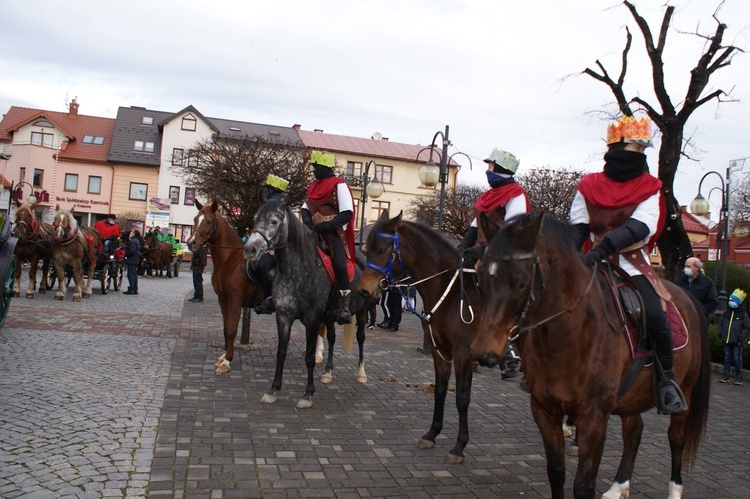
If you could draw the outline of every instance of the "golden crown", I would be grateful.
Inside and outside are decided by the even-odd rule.
[[[607,145],[622,141],[627,142],[641,142],[650,144],[652,136],[651,131],[651,123],[649,119],[644,117],[637,119],[632,116],[625,116],[616,122],[609,125],[607,133]]]

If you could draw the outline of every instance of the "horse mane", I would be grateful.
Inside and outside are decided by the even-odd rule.
[[[503,255],[511,256],[513,252],[512,232],[527,226],[537,220],[538,217],[543,217],[541,231],[548,246],[554,248],[557,257],[566,260],[580,257],[574,243],[576,234],[574,229],[569,223],[560,220],[549,213],[532,212],[514,217],[507,222],[501,230],[502,236],[495,236],[490,243],[493,251]]]
[[[24,210],[28,211],[31,215],[31,216],[35,218],[36,217],[33,208],[34,205],[28,202],[29,201],[24,201],[18,208],[16,213],[20,212]]]
[[[55,215],[55,219],[61,215],[67,218],[68,222],[68,226],[72,233],[76,231],[78,227],[78,222],[68,209],[61,208]]]
[[[318,255],[309,230],[297,217],[284,199],[272,199],[267,201],[261,206],[256,214],[256,219],[265,218],[270,212],[282,211],[285,213],[288,224],[287,246],[297,248],[304,265],[308,268],[312,268],[316,266],[318,261]]]

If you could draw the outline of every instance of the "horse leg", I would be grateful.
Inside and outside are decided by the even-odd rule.
[[[224,318],[224,354],[217,361],[215,365],[216,369],[216,374],[224,374],[230,372],[230,364],[234,356],[234,348],[239,322],[242,312],[242,302],[238,301],[237,297],[224,297],[224,299],[220,298],[220,302],[222,311],[222,315]],[[232,303],[228,300],[234,300]]]
[[[72,300],[75,302],[80,302],[82,298],[82,291],[85,285],[84,280],[83,271],[81,262],[76,260],[72,265],[75,285]]]
[[[327,337],[329,344],[328,356],[324,372],[320,379],[322,383],[327,384],[332,381],[333,359],[335,339],[335,324],[331,321],[323,325],[322,323],[318,325],[318,334],[316,340],[317,344],[316,349],[316,357],[315,362],[318,363],[317,358],[317,348],[320,347],[321,355],[322,356],[323,345],[322,336],[323,331],[327,331]]]
[[[20,297],[20,289],[21,277],[23,269],[22,263],[20,259],[18,259],[17,264],[15,268],[15,277],[13,286],[12,297]]]
[[[36,278],[38,266],[39,258],[37,257],[32,257],[30,260],[29,278],[29,282],[26,294],[26,299],[32,299],[35,297],[36,285]]]
[[[326,332],[326,327],[322,322],[318,327],[318,336],[315,353],[315,360],[316,364],[320,364],[323,362],[324,340]]]
[[[360,312],[357,316],[357,340],[359,349],[357,381],[362,384],[366,384],[368,380],[365,370],[364,353],[364,345],[366,333],[365,328],[367,321],[367,313],[365,308],[364,313]]]
[[[424,449],[434,448],[436,437],[442,432],[444,413],[444,409],[451,370],[451,364],[439,357],[433,346],[433,360],[435,372],[435,381],[434,400],[433,417],[431,425],[428,431],[421,438],[418,442],[417,447]]]
[[[473,377],[473,370],[474,362],[469,353],[467,348],[464,355],[460,355],[454,356],[454,367],[456,378],[456,405],[459,416],[459,430],[456,442],[453,449],[450,452],[447,458],[447,463],[458,464],[464,462],[464,456],[463,452],[469,440],[468,413],[468,409],[470,404],[471,388]]]
[[[39,294],[46,294],[47,288],[48,276],[50,264],[50,260],[48,256],[42,259],[42,277],[39,288]]]
[[[277,309],[276,317],[278,341],[277,345],[276,366],[274,379],[271,388],[262,397],[261,402],[271,404],[277,402],[278,393],[281,389],[282,385],[284,363],[287,355],[288,345],[290,338],[292,321],[284,317]]]
[[[306,335],[306,343],[305,362],[308,374],[306,390],[304,395],[298,402],[296,406],[299,409],[311,408],[313,404],[312,398],[315,391],[314,382],[314,370],[315,366],[314,351],[318,336],[317,329],[318,322],[311,325],[305,325]],[[329,361],[333,355],[329,350]]]
[[[574,482],[574,498],[595,498],[595,492],[596,480],[606,437],[609,414],[599,410],[595,412],[591,411],[576,415],[576,428],[580,440],[577,471]]]
[[[564,498],[565,471],[564,452],[564,439],[562,429],[562,415],[549,413],[533,396],[530,403],[532,415],[540,431],[543,440],[547,462],[547,473],[553,499]]]
[[[621,416],[622,426],[623,450],[619,467],[614,481],[610,488],[602,497],[604,499],[628,499],[630,491],[630,482],[634,468],[635,460],[641,440],[643,428],[643,423],[641,414],[628,416]]]
[[[670,417],[670,423],[668,433],[671,455],[671,473],[669,487],[669,499],[678,499],[682,497],[682,493],[684,488],[681,475],[682,462],[685,448],[685,430],[688,418],[689,411],[679,414],[675,414]]]
[[[88,275],[85,288],[82,288],[82,294],[83,298],[89,298],[92,294],[92,289],[91,285],[93,280],[93,278],[95,271],[95,264],[89,265]]]
[[[57,277],[58,286],[58,290],[55,295],[54,299],[62,301],[65,297],[66,292],[65,277],[65,266],[64,262],[56,262],[55,266],[55,270]]]

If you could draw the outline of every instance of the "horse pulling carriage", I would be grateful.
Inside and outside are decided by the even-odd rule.
[[[144,273],[148,273],[149,277],[155,275],[162,276],[166,270],[167,278],[178,277],[182,254],[182,246],[178,243],[173,244],[165,240],[159,240],[154,232],[148,232],[144,238],[145,246],[141,252],[143,259],[141,265]]]
[[[100,282],[102,294],[105,295],[111,290],[120,291],[124,275],[124,257],[123,252],[118,249],[112,254],[100,254],[97,260],[94,270],[93,279]],[[52,290],[57,280],[57,274],[53,264],[51,265],[46,284],[46,290]],[[74,274],[72,265],[65,265],[64,270],[64,280],[66,288],[74,279]],[[83,263],[83,272],[87,274],[89,265],[88,261]]]

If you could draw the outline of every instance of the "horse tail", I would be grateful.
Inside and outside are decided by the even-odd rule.
[[[685,435],[684,463],[687,468],[691,468],[695,461],[699,447],[704,437],[707,425],[710,389],[710,374],[711,370],[710,343],[708,332],[707,320],[702,313],[698,313],[700,324],[701,355],[698,379],[691,393],[689,405],[689,412],[684,429]]]
[[[344,346],[346,354],[351,354],[353,350],[353,346],[355,335],[355,322],[353,321],[344,325]]]

